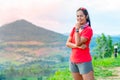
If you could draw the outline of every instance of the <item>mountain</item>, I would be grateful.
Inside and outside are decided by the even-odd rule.
[[[0,40],[3,41],[41,41],[46,43],[47,42],[58,42],[65,41],[63,40],[67,37],[59,33],[51,31],[35,25],[30,22],[27,21],[22,19],[23,20],[18,20],[14,22],[7,24],[4,25],[0,27]]]
[[[32,23],[22,19],[23,20],[18,20],[8,24],[6,24],[0,27],[0,61],[1,59],[0,65],[1,63],[4,64],[12,63],[14,62],[19,63],[19,65],[27,64],[27,63],[31,64],[36,62],[34,62],[35,60],[38,64],[40,60],[42,65],[44,64],[41,62],[49,62],[50,66],[52,62],[53,63],[57,63],[62,61],[68,59],[69,52],[66,50],[69,48],[66,48],[65,43],[67,38],[68,37],[64,35],[56,32],[45,29],[39,26],[37,26],[33,24]],[[46,64],[48,65],[48,63],[43,63]],[[1,62],[6,61],[3,63]]]

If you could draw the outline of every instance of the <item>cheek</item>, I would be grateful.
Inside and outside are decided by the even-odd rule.
[[[81,19],[81,24],[82,24],[86,23],[86,19],[84,18]]]
[[[86,18],[82,18],[83,21],[86,22]]]
[[[84,21],[86,21],[86,18],[84,18]]]
[[[80,21],[80,18],[76,18],[77,21]]]

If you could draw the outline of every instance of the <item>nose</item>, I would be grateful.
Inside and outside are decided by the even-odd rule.
[[[80,21],[81,21],[81,17],[76,18]]]

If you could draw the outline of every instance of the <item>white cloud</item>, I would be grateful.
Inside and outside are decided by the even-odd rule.
[[[120,5],[119,7],[120,3],[119,0],[91,0],[91,3],[89,3],[89,6],[91,6],[93,10],[100,12],[102,11],[103,12],[107,12],[116,11],[120,10]]]
[[[80,7],[86,7],[88,9],[99,12],[103,12],[114,11],[119,11],[120,10],[120,6],[118,5],[120,5],[120,1],[118,0],[72,0],[68,2],[68,0],[67,0],[63,2],[65,2],[65,3],[70,5],[69,9],[70,8],[72,8],[76,10],[77,9]]]
[[[0,12],[0,19],[1,17],[0,21],[1,21],[0,23],[3,24],[10,21],[10,22],[14,20],[23,18],[24,19],[34,19],[40,17],[38,18],[42,17],[45,17],[46,19],[46,16],[50,15],[54,15],[55,11],[57,11],[57,6],[58,8],[57,4],[60,3],[55,1],[54,3],[53,3],[49,1],[45,0],[41,1],[42,0],[17,0],[19,1],[15,0],[7,0],[3,1],[0,1],[3,3],[0,3],[1,6],[0,9],[1,14]]]
[[[0,0],[0,20],[0,25],[13,21],[19,19],[25,19],[39,26],[41,26],[48,29],[63,33],[66,32],[70,32],[71,29],[74,25],[76,21],[76,11],[79,7],[83,7],[87,8],[90,14],[91,21],[93,25],[92,25],[95,32],[104,32],[109,33],[107,29],[109,25],[111,28],[115,23],[115,22],[111,23],[113,19],[114,21],[116,20],[116,23],[117,25],[120,17],[118,14],[120,13],[120,8],[119,4],[120,4],[118,0],[70,0],[72,1],[66,0]],[[101,24],[105,24],[107,25],[105,30],[101,30]],[[117,27],[116,29],[112,29],[114,30],[118,29]],[[116,12],[117,14],[117,15],[115,14]],[[104,21],[101,20],[104,19]],[[109,16],[107,15],[110,14]],[[103,17],[105,18],[100,18]],[[110,21],[110,25],[109,23]]]

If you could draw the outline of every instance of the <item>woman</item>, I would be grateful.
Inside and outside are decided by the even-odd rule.
[[[70,35],[67,40],[66,45],[68,47],[72,49],[71,55],[70,58],[70,69],[72,73],[72,75],[74,79],[75,80],[94,80],[94,77],[92,63],[92,58],[90,54],[89,46],[91,38],[92,38],[93,32],[91,26],[90,20],[88,12],[85,8],[79,8],[76,12],[77,22],[73,28],[70,34]]]

